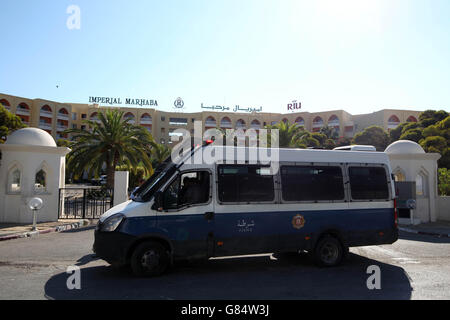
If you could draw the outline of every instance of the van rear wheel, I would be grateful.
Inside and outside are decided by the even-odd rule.
[[[165,247],[159,243],[151,241],[147,241],[137,246],[133,253],[131,257],[131,267],[133,272],[136,276],[145,277],[149,277],[156,276],[160,275],[166,271],[169,266],[170,262],[169,253]]]
[[[340,242],[334,237],[330,235],[326,235],[319,240],[315,248],[314,253],[314,257],[316,264],[322,267],[329,267],[336,266],[340,264],[344,255],[344,249]]]

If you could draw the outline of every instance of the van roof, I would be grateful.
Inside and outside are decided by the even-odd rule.
[[[200,149],[204,152],[203,157],[207,156],[211,159],[215,159],[215,162],[222,162],[228,159],[235,159],[248,160],[256,155],[257,162],[267,162],[268,159],[276,160],[276,152],[278,152],[278,161],[287,162],[321,162],[326,163],[331,162],[354,163],[389,163],[389,159],[387,154],[383,152],[366,151],[329,150],[309,149],[279,148],[234,147],[232,146],[218,146],[210,145]]]
[[[376,149],[374,146],[370,145],[351,145],[347,146],[343,146],[334,148],[333,150],[342,150],[359,151],[376,151]]]

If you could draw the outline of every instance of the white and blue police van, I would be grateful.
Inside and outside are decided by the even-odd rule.
[[[156,170],[152,177],[136,190],[129,201],[113,207],[101,216],[95,232],[94,253],[112,265],[129,265],[137,276],[153,276],[161,274],[179,259],[194,258],[208,258],[224,256],[279,252],[310,252],[317,264],[325,267],[338,265],[346,255],[349,247],[385,244],[393,244],[398,238],[397,215],[395,204],[395,189],[388,157],[384,152],[348,150],[266,149],[259,150],[279,153],[277,161],[248,161],[253,148],[226,147],[209,145],[194,148],[189,157],[208,148],[214,148],[215,160],[208,164],[199,164],[194,161],[173,161],[169,157]],[[234,160],[225,159],[229,154],[234,155]],[[237,159],[240,151],[244,159]]]

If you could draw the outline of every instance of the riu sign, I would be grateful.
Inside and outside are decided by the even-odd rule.
[[[301,102],[297,102],[297,100],[293,100],[292,103],[288,103],[287,106],[288,111],[292,111],[301,109]]]

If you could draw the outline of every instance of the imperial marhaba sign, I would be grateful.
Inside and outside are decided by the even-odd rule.
[[[125,100],[120,99],[122,98],[110,97],[91,97],[93,96],[89,97],[89,103],[97,103],[114,105],[123,104],[123,100],[125,105],[129,105],[150,106],[158,106],[157,100],[150,99],[143,99],[125,98]]]

